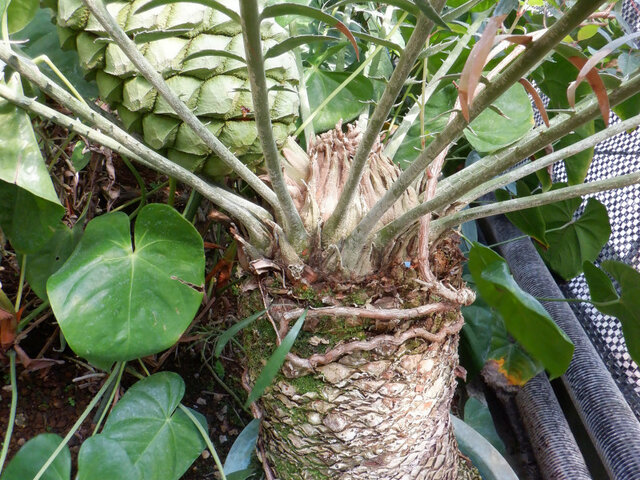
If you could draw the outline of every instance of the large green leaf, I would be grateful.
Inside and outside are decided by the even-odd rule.
[[[34,478],[40,469],[63,440],[60,436],[53,434],[41,434],[33,438],[23,445],[7,466],[0,478],[0,480],[26,480]],[[40,480],[69,480],[71,473],[71,458],[69,448],[65,446],[47,469]]]
[[[35,16],[40,6],[39,0],[11,0],[8,9],[8,24],[9,32],[12,33],[18,32],[27,26]]]
[[[569,185],[575,185],[583,183],[585,179],[592,161],[594,152],[594,148],[590,148],[578,153],[563,159],[565,166]],[[573,132],[561,138],[555,148],[559,150],[572,144],[589,137],[595,134],[595,124],[593,120],[576,128]]]
[[[0,225],[16,250],[22,253],[30,253],[37,250],[53,235],[55,227],[64,213],[64,207],[60,204],[38,146],[29,118],[25,112],[7,101],[0,99],[0,179]],[[22,94],[19,77],[14,74],[8,83],[8,87]]]
[[[530,236],[542,245],[548,248],[548,242],[546,238],[546,224],[541,207],[534,207],[517,211],[506,213],[507,218],[525,234]],[[529,189],[525,182],[517,182],[517,193],[519,198],[532,195]],[[505,201],[511,199],[511,195],[505,190],[500,189],[495,192],[496,197],[498,201]]]
[[[58,37],[57,27],[51,20],[51,9],[40,8],[34,19],[21,31],[12,38],[27,42],[15,46],[32,59],[45,54],[84,98],[96,98],[98,94],[96,83],[86,79],[80,64],[76,50],[62,50]],[[58,83],[61,82],[51,69],[45,64],[39,64],[43,72]]]
[[[464,134],[466,138],[475,150],[482,153],[488,153],[498,150],[511,144],[523,137],[534,125],[533,109],[529,98],[522,84],[516,83],[495,101],[493,105],[499,112],[487,108],[471,122],[469,128],[465,129]]]
[[[47,300],[46,283],[49,277],[55,273],[67,260],[79,242],[83,232],[81,224],[76,224],[73,229],[68,228],[63,222],[59,222],[52,237],[35,253],[29,255],[26,265],[25,278],[37,296],[43,300]]]
[[[511,275],[505,260],[489,248],[475,242],[469,254],[469,269],[484,300],[498,311],[504,319],[507,330],[525,349],[531,355],[542,363],[553,379],[562,374],[568,366],[573,353],[573,344],[566,335],[554,322],[549,315],[535,298],[520,288]]]
[[[138,382],[130,388],[116,405],[109,416],[102,433],[97,435],[117,443],[121,447],[112,449],[114,455],[121,455],[120,448],[124,450],[128,458],[142,480],[176,480],[180,478],[206,446],[197,428],[185,413],[178,407],[185,391],[184,381],[179,375],[171,372],[160,372]],[[206,420],[201,414],[192,411],[200,423],[207,429]],[[117,475],[112,477],[85,477],[88,479],[99,478],[130,479],[128,476]],[[94,462],[87,462],[87,469],[101,467]],[[103,447],[109,448],[112,444],[103,441]],[[89,445],[92,449],[98,445]]]
[[[125,451],[118,442],[110,439],[104,435],[96,435],[84,441],[78,455],[78,475],[76,480],[93,480],[116,479],[139,480],[142,478]]]
[[[461,362],[470,374],[475,374],[482,369],[485,375],[489,372],[494,383],[508,387],[521,387],[530,379],[545,368],[525,351],[508,334],[504,321],[500,314],[492,308],[485,301],[477,291],[476,301],[469,307],[462,307],[465,323],[462,333],[460,349],[461,355]]]
[[[320,132],[332,129],[340,121],[349,122],[357,117],[368,108],[368,102],[374,100],[374,88],[372,82],[363,75],[358,75],[330,101],[326,107],[315,117],[313,122],[315,130]],[[326,98],[348,78],[351,73],[345,72],[336,72],[321,70],[315,70],[307,80],[307,89],[311,110],[315,111],[322,102]]]
[[[582,215],[574,220],[574,214],[582,202],[581,198],[576,198],[539,207],[546,222],[546,236],[549,246],[547,250],[536,244],[539,253],[552,270],[565,279],[569,280],[582,272],[582,266],[585,261],[593,262],[610,237],[611,230],[606,209],[599,201],[593,198],[589,199]]]
[[[473,428],[492,444],[498,451],[504,455],[506,451],[505,445],[496,430],[489,408],[479,400],[474,397],[470,397],[465,404],[464,409],[464,422]]]
[[[405,168],[417,158],[423,148],[421,135],[424,128],[424,147],[428,146],[431,142],[435,134],[441,132],[447,124],[448,115],[444,113],[453,108],[457,95],[457,91],[453,85],[447,85],[446,87],[439,90],[429,98],[424,107],[424,126],[421,125],[420,116],[415,120],[411,126],[396,153],[393,159],[401,168]]]
[[[636,363],[640,363],[640,273],[632,267],[621,262],[610,260],[602,262],[602,269],[614,278],[620,287],[620,295],[618,295],[611,281],[606,274],[590,263],[586,261],[584,267],[585,276],[589,286],[592,300],[597,309],[604,314],[617,317],[621,322],[626,344],[630,355]]]
[[[103,366],[115,361],[124,361],[155,353],[173,345],[191,322],[202,299],[202,293],[198,290],[204,281],[204,258],[202,238],[191,224],[169,206],[151,203],[140,211],[135,226],[135,251],[132,245],[128,215],[120,212],[104,215],[93,220],[89,223],[77,248],[67,262],[47,283],[47,291],[54,313],[69,344],[77,354]]]

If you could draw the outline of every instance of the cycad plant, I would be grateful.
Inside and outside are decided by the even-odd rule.
[[[509,382],[521,383],[544,367],[552,376],[561,375],[571,358],[572,345],[537,302],[515,286],[504,261],[491,250],[474,242],[465,257],[461,252],[460,225],[483,217],[525,210],[511,217],[539,244],[551,267],[569,276],[579,273],[608,238],[606,212],[588,205],[590,238],[571,229],[576,245],[556,233],[575,224],[576,197],[639,183],[640,172],[584,184],[596,143],[640,125],[640,57],[617,5],[595,0],[569,2],[424,0],[301,2],[135,0],[105,3],[100,0],[60,0],[54,8],[61,44],[77,49],[84,72],[96,81],[102,98],[120,118],[117,122],[59,86],[5,38],[0,47],[5,77],[0,94],[9,103],[45,118],[193,188],[232,218],[240,268],[249,276],[237,301],[238,313],[247,317],[266,308],[267,314],[243,332],[247,372],[244,379],[254,415],[262,419],[259,449],[268,479],[456,479],[458,456],[449,413],[459,369],[457,348],[463,321],[460,307],[472,305],[477,294],[462,280],[465,260],[479,295],[502,315],[503,345],[510,353],[494,354],[491,365]],[[98,365],[130,360],[170,346],[172,336],[142,351],[131,345],[130,329],[111,340],[105,331],[88,347],[79,331],[100,306],[98,289],[80,317],[73,310],[83,298],[74,296],[92,277],[73,269],[89,255],[83,239],[68,263],[48,280],[45,292],[71,347]],[[22,225],[15,221],[20,189],[5,187],[0,198],[14,215],[0,214],[4,234],[17,246]],[[71,111],[71,116],[24,95],[14,75]],[[618,308],[632,355],[638,357],[638,338],[633,336],[633,314]],[[29,190],[58,222],[61,215],[53,197]],[[563,160],[569,182],[553,185],[549,168]],[[185,298],[202,280],[179,271]],[[28,189],[29,182],[8,174],[1,177],[6,184]],[[508,360],[517,354],[532,367],[524,373]],[[591,265],[588,269],[601,288],[609,278]],[[277,376],[266,378],[262,367],[275,348],[267,366],[279,369]],[[602,302],[610,306],[625,298],[611,295]],[[620,269],[607,269],[624,287]],[[610,109],[622,119],[609,126]],[[497,201],[487,201],[485,195],[497,190]],[[96,223],[91,238],[100,241]],[[541,121],[534,123],[534,106]]]

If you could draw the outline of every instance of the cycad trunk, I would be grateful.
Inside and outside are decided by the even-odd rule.
[[[292,270],[283,248],[274,262],[258,261],[244,267],[257,275],[244,288],[256,294],[252,308],[246,296],[239,303],[241,315],[267,308],[270,316],[244,335],[249,364],[245,387],[250,389],[276,344],[286,334],[290,325],[308,308],[305,324],[283,366],[282,373],[253,408],[262,419],[261,450],[268,475],[283,480],[298,479],[403,479],[456,479],[458,454],[448,413],[455,388],[458,334],[463,322],[459,307],[474,295],[457,295],[463,287],[459,237],[453,233],[438,240],[428,259],[416,260],[418,239],[413,231],[386,251],[373,251],[361,257],[361,271],[344,271],[336,245],[321,245],[319,228],[333,211],[360,140],[359,127],[350,124],[345,130],[339,127],[316,138],[308,155],[291,145],[284,153],[291,165],[290,185],[305,224],[314,239],[303,264]],[[344,219],[343,230],[352,230],[400,173],[398,167],[383,155],[379,141],[370,152],[367,168],[359,184],[354,205]],[[419,202],[416,192],[410,188],[379,223],[385,224]],[[431,267],[427,280],[417,263],[428,261]]]
[[[393,353],[375,352],[368,359],[360,355],[350,356],[320,368],[313,381],[324,383],[316,391],[308,392],[299,391],[294,384],[282,380],[261,400],[263,411],[262,438],[266,456],[277,477],[283,479],[455,479],[458,454],[448,413],[455,385],[454,370],[457,364],[457,336],[451,336],[445,342],[432,344],[426,342],[413,346],[403,345]]]
[[[280,375],[255,407],[254,413],[262,416],[261,448],[275,479],[346,479],[457,479],[458,453],[449,414],[456,381],[458,334],[463,322],[457,305],[441,302],[437,296],[414,287],[413,270],[407,268],[400,278],[392,274],[369,279],[366,286],[324,282],[322,286],[289,288],[286,295],[281,282],[268,278],[259,279],[261,295],[271,306],[271,319],[266,319],[244,337],[249,352],[249,384],[253,384],[263,365],[262,359],[274,348],[276,323],[282,336],[303,305],[332,305],[309,310],[306,322]],[[459,277],[452,283],[461,285]]]

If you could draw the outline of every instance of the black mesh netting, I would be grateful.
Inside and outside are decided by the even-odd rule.
[[[640,368],[630,357],[626,347],[620,323],[617,319],[601,314],[590,304],[571,304],[578,318],[637,417],[640,418]],[[596,263],[606,259],[612,259],[624,262],[640,270],[640,184],[622,189],[593,195],[606,206],[610,218],[612,234]],[[593,181],[634,172],[640,170],[640,128],[631,133],[624,133],[598,145],[586,181]],[[640,2],[636,0],[627,0],[623,6],[623,18],[633,30],[640,31]],[[589,290],[583,274],[561,287],[567,296],[579,298],[589,297]],[[554,178],[559,181],[566,179],[563,164],[558,164],[554,169]],[[612,113],[612,123],[617,122],[617,118]]]

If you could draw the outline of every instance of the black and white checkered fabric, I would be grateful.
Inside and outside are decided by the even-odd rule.
[[[582,325],[637,417],[640,418],[640,368],[630,357],[626,347],[620,323],[617,319],[602,314],[589,304],[571,304]],[[640,185],[634,185],[623,189],[594,195],[608,210],[612,232],[609,241],[602,251],[596,263],[609,259],[621,261],[640,270]],[[640,128],[633,132],[621,134],[598,145],[586,181],[593,181],[629,173],[640,171]],[[632,29],[640,31],[640,0],[627,0],[623,6],[623,16]],[[579,298],[589,298],[589,290],[583,274],[561,287],[567,296]],[[554,167],[554,178],[559,181],[566,179],[563,163]],[[619,120],[612,114],[611,124]]]

